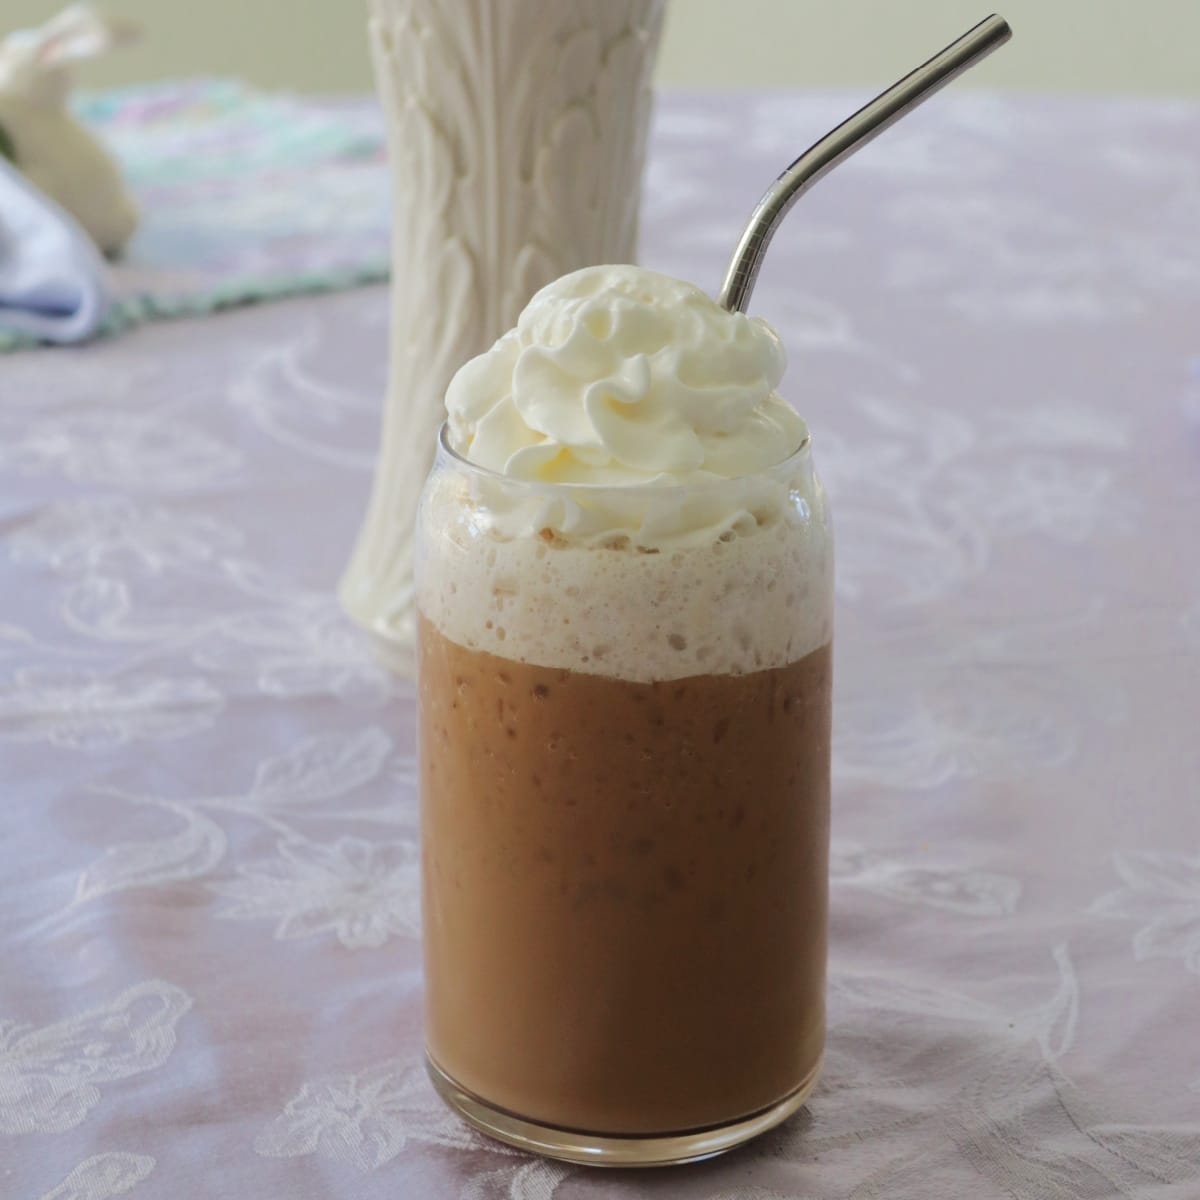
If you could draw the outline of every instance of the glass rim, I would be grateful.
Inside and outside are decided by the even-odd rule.
[[[643,483],[633,484],[546,481],[509,476],[469,460],[449,443],[449,421],[444,421],[438,430],[437,443],[439,453],[470,473],[513,488],[561,494],[614,492],[634,496],[643,493],[661,497],[676,492],[707,493],[756,480],[767,479],[807,458],[811,449],[812,435],[807,429],[801,442],[787,455],[776,463],[745,474],[695,482],[676,482],[660,484]]]

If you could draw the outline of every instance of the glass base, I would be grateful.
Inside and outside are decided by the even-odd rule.
[[[814,1088],[821,1071],[820,1059],[800,1086],[770,1107],[724,1125],[668,1134],[612,1136],[558,1128],[533,1122],[495,1107],[460,1086],[425,1053],[426,1070],[439,1096],[459,1115],[482,1133],[528,1152],[571,1163],[608,1167],[647,1167],[680,1164],[708,1159],[730,1150],[780,1124],[799,1109]]]

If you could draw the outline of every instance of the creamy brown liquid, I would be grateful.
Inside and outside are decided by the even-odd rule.
[[[817,1067],[823,1044],[828,869],[831,648],[827,645],[784,668],[643,684],[523,664],[454,644],[422,617],[419,632],[426,1041],[433,1059],[457,1082],[494,1105],[542,1123],[600,1133],[661,1133],[721,1124],[765,1108],[792,1092]]]

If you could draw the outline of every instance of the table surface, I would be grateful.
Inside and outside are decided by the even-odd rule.
[[[1200,107],[1176,102],[1010,98],[955,92],[937,100],[819,185],[778,234],[754,299],[790,347],[787,393],[809,420],[835,512],[839,560],[829,1047],[823,1081],[804,1112],[757,1143],[714,1162],[675,1171],[599,1174],[526,1158],[472,1134],[441,1108],[421,1072],[413,691],[380,671],[332,596],[365,502],[385,371],[386,292],[376,288],[160,325],[85,349],[14,354],[0,368],[0,1198],[209,1198],[584,1197],[1195,1198],[1200,1179]],[[715,288],[743,217],[778,168],[852,107],[853,96],[662,98],[648,174],[642,257],[649,264]]]

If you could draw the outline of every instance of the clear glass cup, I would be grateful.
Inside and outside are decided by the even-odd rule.
[[[684,1162],[720,1153],[779,1123],[799,1107],[816,1083],[823,1047],[827,915],[833,558],[829,514],[807,440],[781,464],[753,476],[689,486],[615,488],[513,481],[466,462],[449,447],[444,430],[417,517],[417,581],[426,1042],[428,1070],[442,1097],[475,1127],[516,1146],[568,1161],[636,1165]]]

